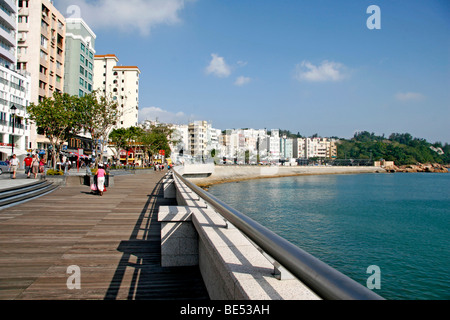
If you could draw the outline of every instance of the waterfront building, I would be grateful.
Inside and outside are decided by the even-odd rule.
[[[37,104],[45,97],[52,97],[54,92],[63,92],[64,86],[65,42],[65,36],[66,28],[64,16],[55,8],[51,1],[47,0],[18,0],[18,26],[17,39],[18,43],[17,58],[17,70],[27,72],[31,75],[30,92],[31,90],[30,102]],[[50,144],[47,138],[37,134],[35,125],[32,122],[30,130],[31,149],[40,149],[43,153],[47,150]]]
[[[140,69],[136,66],[118,66],[119,59],[113,54],[108,54],[104,55],[94,55],[94,90],[98,90],[102,93],[116,101],[122,114],[118,120],[115,128],[127,128],[138,125],[139,95],[139,85]]]
[[[207,134],[209,125],[207,121],[195,121],[190,123],[188,127],[188,137],[189,135],[188,146],[189,150],[192,157],[196,157],[203,158],[207,157]]]
[[[284,136],[280,138],[280,158],[283,160],[288,161],[293,158],[293,139],[291,138],[287,138],[284,134]]]
[[[96,35],[90,28],[82,18],[68,18],[66,21],[66,44],[65,57],[64,80],[64,92],[74,96],[77,96],[81,97],[92,92],[94,87],[94,65],[95,45]]]
[[[334,139],[315,137],[311,138],[302,138],[294,139],[294,158],[306,159],[315,158],[329,159],[336,158],[337,154],[337,149],[336,142]]]
[[[189,144],[189,125],[179,125],[173,124],[169,127],[174,130],[169,140],[176,142],[170,144],[171,152],[171,158],[174,163],[182,162],[184,155],[190,155]]]
[[[21,159],[26,155],[28,149],[31,148],[30,137],[30,128],[27,122],[28,114],[27,116],[26,108],[30,100],[30,86],[31,78],[29,73],[25,71],[17,72],[16,67],[17,61],[16,57],[18,53],[16,40],[17,28],[17,21],[23,22],[17,16],[18,10],[16,1],[10,0],[0,0],[0,25],[2,30],[0,30],[0,94],[0,160],[5,160],[11,156],[13,152]]]
[[[271,129],[271,134],[269,138],[268,155],[269,161],[271,161],[278,162],[280,158],[280,140],[279,129]]]

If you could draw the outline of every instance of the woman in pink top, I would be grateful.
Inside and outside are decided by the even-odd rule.
[[[103,164],[99,164],[99,167],[97,171],[97,184],[98,190],[101,196],[103,195],[105,179],[106,172],[104,169]]]

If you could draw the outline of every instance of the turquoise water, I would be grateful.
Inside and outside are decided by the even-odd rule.
[[[381,272],[381,289],[374,289],[375,292],[387,299],[416,300],[450,300],[450,249],[449,245],[450,215],[450,174],[396,173],[398,174],[371,174],[304,176],[247,181],[217,185],[210,188],[209,192],[231,206],[365,286],[371,274],[367,273],[367,268],[372,265],[377,265]]]

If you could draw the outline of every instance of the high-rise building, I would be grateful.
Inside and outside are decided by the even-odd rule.
[[[118,66],[119,59],[113,54],[108,54],[104,55],[94,55],[94,90],[97,90],[116,101],[122,114],[116,125],[117,128],[127,128],[138,125],[139,95],[139,83],[140,71],[137,66]]]
[[[64,16],[55,8],[51,1],[47,0],[18,0],[18,27],[17,38],[18,44],[17,69],[29,72],[31,76],[31,92],[30,101],[33,103],[39,103],[45,97],[52,97],[54,92],[63,92],[64,86],[65,42],[65,36],[66,28]],[[43,136],[37,135],[35,125],[31,125],[30,137],[33,149],[37,148],[43,151],[47,150],[50,142]]]
[[[96,35],[90,28],[82,18],[68,18],[66,21],[66,47],[65,56],[64,79],[64,92],[73,95],[81,97],[92,92],[94,88],[94,65],[95,45]]]
[[[49,0],[18,0],[19,13],[18,38],[18,53],[17,70],[27,70],[31,75],[32,79],[31,88],[31,102],[37,103],[44,97],[51,97],[54,92],[63,92],[64,84],[65,29],[65,18],[53,5]]]
[[[280,158],[280,140],[279,129],[273,129],[272,128],[271,133],[269,140],[269,159],[277,162]]]
[[[30,147],[30,128],[26,121],[27,115],[26,108],[30,100],[30,84],[31,78],[27,72],[16,72],[16,58],[17,46],[16,42],[17,22],[23,23],[21,17],[17,18],[17,6],[16,1],[10,0],[0,0],[0,23],[1,27],[0,34],[0,137],[0,160],[5,160],[12,155],[13,151],[21,160],[24,156]]]

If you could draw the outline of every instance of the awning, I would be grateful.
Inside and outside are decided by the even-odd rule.
[[[0,152],[7,154],[9,156],[13,155],[12,154],[12,147],[10,147],[0,146]],[[16,148],[14,148],[14,154],[16,154],[18,156],[25,155],[29,153],[25,150],[23,150]]]

